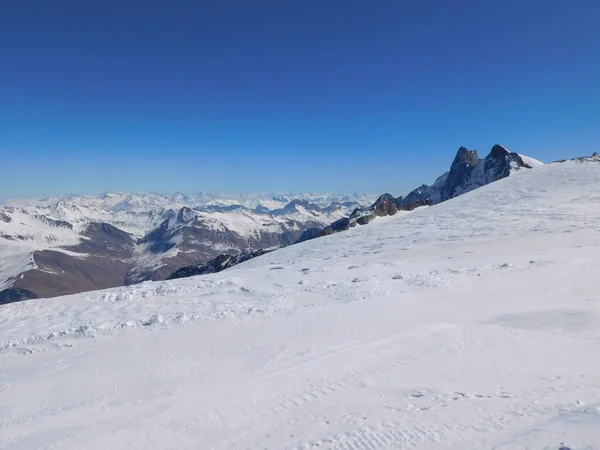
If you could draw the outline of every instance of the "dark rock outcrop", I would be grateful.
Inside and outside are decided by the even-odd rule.
[[[380,196],[369,208],[356,208],[349,217],[340,219],[319,231],[311,229],[310,233],[303,234],[296,244],[307,240],[332,234],[350,229],[358,225],[365,225],[369,223],[376,217],[383,217],[395,215],[399,211],[411,211],[419,207],[432,205],[433,203],[430,198],[417,199],[407,202],[405,202],[403,197],[394,198],[391,194],[387,193]]]
[[[462,185],[467,181],[473,170],[481,161],[478,157],[476,149],[471,151],[464,147],[460,147],[452,164],[445,183],[441,190],[441,201],[444,201],[455,196],[457,191],[457,188]]]
[[[8,288],[0,291],[0,305],[5,304],[11,303],[19,301],[32,299],[37,298],[36,294],[30,291],[25,289],[13,288]]]
[[[440,201],[445,201],[490,183],[506,177],[513,171],[523,168],[532,169],[529,165],[525,164],[523,160],[519,154],[510,152],[501,145],[495,144],[486,158],[482,159],[478,158],[476,150],[469,151],[464,147],[460,148],[451,167],[446,180],[441,190],[441,196]]]
[[[493,148],[485,160],[484,171],[490,180],[495,181],[509,176],[512,169],[528,168],[531,169],[531,167],[525,163],[519,154],[510,152],[502,146],[497,144]]]
[[[176,271],[166,278],[169,280],[219,272],[227,269],[241,263],[265,254],[274,250],[268,250],[262,249],[251,252],[245,252],[233,255],[231,254],[223,254],[203,264],[195,265],[184,267]]]
[[[187,207],[183,207],[178,211],[177,215],[177,219],[176,219],[178,224],[186,224],[192,222],[196,219],[196,215],[193,210]]]
[[[304,231],[300,236],[294,243],[298,243],[313,239],[313,238],[318,237],[319,233],[321,233],[322,229],[317,227],[315,227]]]
[[[0,212],[0,220],[6,223],[8,223],[12,222],[12,218],[8,216],[8,215],[1,211]]]
[[[317,233],[315,237],[320,237],[339,232],[347,230],[352,227],[356,226],[356,221],[349,218],[341,218],[330,225],[324,228],[318,233]]]

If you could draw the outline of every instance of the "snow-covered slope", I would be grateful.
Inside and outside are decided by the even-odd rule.
[[[600,162],[585,161],[546,165],[518,173],[451,200],[401,217],[380,218],[369,225],[275,251],[215,275],[159,282],[65,297],[0,306],[0,446],[10,450],[38,448],[85,449],[124,448],[189,449],[427,449],[592,449],[600,447],[600,300],[596,283],[596,270],[600,263]]]

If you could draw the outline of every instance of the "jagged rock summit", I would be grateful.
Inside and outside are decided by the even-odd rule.
[[[369,208],[357,208],[350,216],[338,220],[321,230],[308,229],[298,238],[299,242],[349,229],[357,225],[364,225],[370,223],[374,218],[394,215],[400,211],[411,211],[419,207],[428,206],[448,200],[482,186],[506,177],[512,173],[521,169],[532,169],[531,165],[527,164],[519,154],[511,152],[501,145],[495,144],[486,158],[479,158],[477,150],[470,150],[463,146],[459,148],[448,172],[438,177],[432,185],[422,185],[412,191],[404,197],[395,198],[390,193],[382,194]]]
[[[448,172],[438,177],[432,185],[423,185],[412,191],[405,197],[405,201],[414,201],[429,198],[433,203],[437,203],[448,200],[482,186],[506,177],[512,173],[522,169],[532,169],[531,165],[525,162],[521,155],[510,151],[500,144],[495,144],[486,158],[479,158],[477,150],[469,150],[463,146],[459,148]]]

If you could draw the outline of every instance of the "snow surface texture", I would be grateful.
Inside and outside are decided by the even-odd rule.
[[[281,249],[218,274],[0,306],[0,448],[13,450],[47,448],[74,449],[369,449],[600,449],[600,298],[596,280],[600,257],[600,164],[596,162],[568,162],[535,167],[436,206],[405,215],[382,218],[369,225]]]

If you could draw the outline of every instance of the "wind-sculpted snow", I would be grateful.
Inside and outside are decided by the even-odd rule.
[[[541,166],[519,173],[449,201],[404,215],[380,218],[369,225],[271,252],[216,274],[3,305],[0,310],[0,447],[12,450],[36,448],[285,449],[514,449],[592,449],[600,447],[600,363],[597,357],[600,340],[600,303],[595,274],[600,261],[600,164],[594,160]]]

